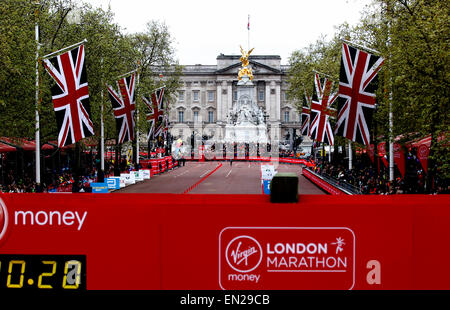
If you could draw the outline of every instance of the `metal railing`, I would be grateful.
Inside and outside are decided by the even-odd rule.
[[[345,192],[347,192],[353,195],[358,195],[362,194],[362,192],[360,188],[342,180],[339,180],[331,176],[324,173],[319,173],[312,170],[308,168],[304,168],[302,169],[306,169],[310,172],[320,177],[327,182],[332,185],[341,190]]]

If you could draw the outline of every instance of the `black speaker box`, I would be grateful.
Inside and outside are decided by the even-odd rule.
[[[270,184],[270,201],[273,203],[294,203],[298,202],[298,175],[295,173],[288,172],[284,173],[277,173],[273,178]]]

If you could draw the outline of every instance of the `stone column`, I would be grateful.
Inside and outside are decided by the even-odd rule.
[[[227,83],[227,100],[225,106],[225,115],[228,115],[229,112],[232,107],[233,97],[232,84],[232,80],[228,80]]]
[[[272,89],[275,89],[275,81],[271,81],[269,87],[269,96],[271,112],[271,116],[270,120],[273,122],[278,122],[279,120],[278,109],[276,103],[277,105],[276,91],[275,94],[272,94]]]
[[[267,80],[266,82],[265,89],[265,102],[266,112],[269,116],[268,121],[271,121],[272,119],[271,113],[270,96],[270,84]]]
[[[276,115],[276,119],[277,121],[281,121],[281,86],[279,81],[275,82],[276,85],[275,90],[275,99]]]
[[[216,96],[217,104],[216,108],[217,114],[217,122],[220,122],[224,120],[225,119],[227,118],[222,115],[222,87],[220,83],[217,83],[217,91]]]

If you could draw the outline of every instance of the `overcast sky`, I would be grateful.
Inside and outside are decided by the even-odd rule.
[[[216,57],[221,53],[235,55],[240,54],[240,45],[247,50],[248,40],[247,21],[250,14],[250,48],[255,48],[253,54],[264,55],[280,55],[282,59],[282,64],[286,64],[292,51],[305,47],[317,40],[321,34],[326,35],[331,38],[335,31],[334,27],[344,22],[354,25],[358,22],[364,7],[372,0],[249,0],[245,1],[231,0],[128,0],[82,0],[96,7],[100,6],[106,10],[110,6],[115,15],[115,21],[129,33],[140,32],[144,31],[146,22],[153,20],[158,20],[166,23],[175,41],[176,55],[181,65],[199,64],[210,65],[216,64]]]

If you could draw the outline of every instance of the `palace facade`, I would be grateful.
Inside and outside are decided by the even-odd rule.
[[[176,138],[193,132],[210,137],[214,135],[216,140],[223,140],[223,130],[228,122],[228,117],[233,105],[237,99],[237,91],[238,73],[241,67],[240,56],[219,54],[216,65],[185,65],[181,79],[181,87],[175,102],[171,104],[169,115],[171,134]],[[278,139],[281,143],[292,142],[294,128],[298,137],[301,118],[296,106],[287,96],[288,85],[287,78],[287,71],[289,66],[281,65],[281,57],[276,55],[250,55],[249,61],[254,77],[253,81],[254,89],[253,99],[263,111],[270,139]]]

